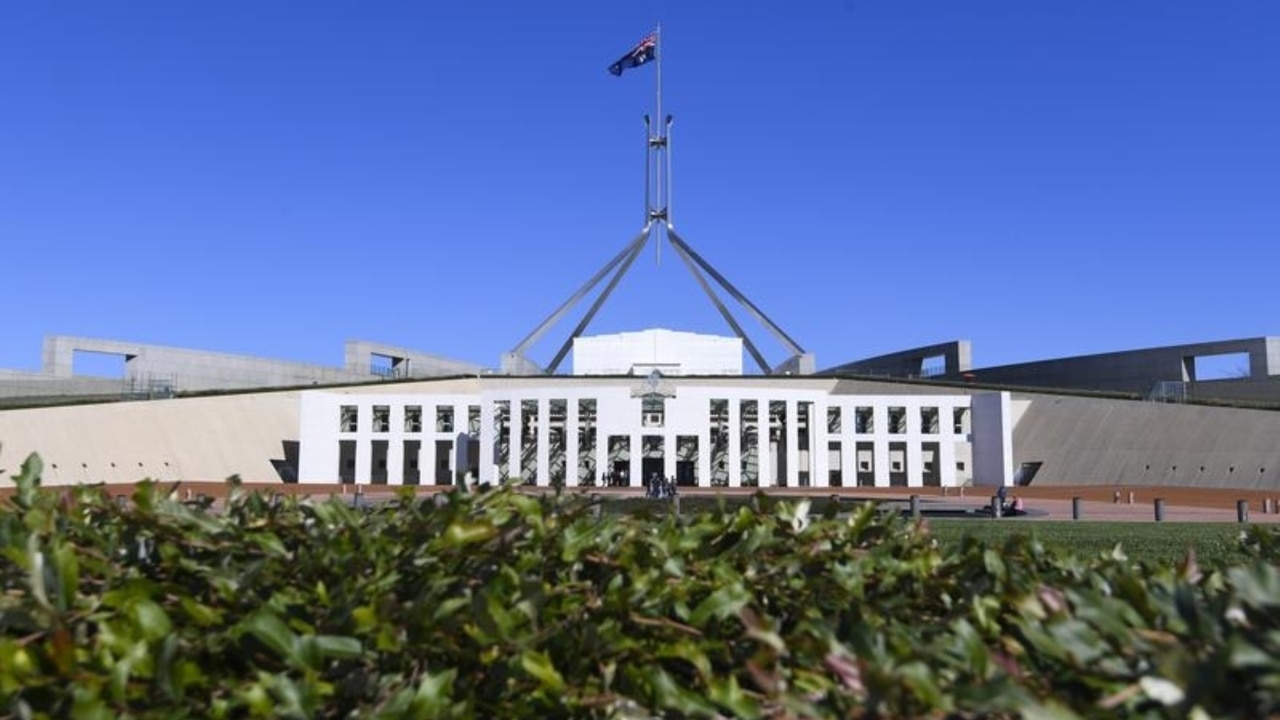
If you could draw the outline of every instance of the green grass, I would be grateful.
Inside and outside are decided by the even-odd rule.
[[[931,518],[929,524],[932,532],[942,543],[958,543],[965,535],[996,546],[1012,534],[1034,534],[1047,544],[1065,549],[1083,557],[1092,557],[1111,552],[1118,544],[1132,561],[1156,564],[1173,564],[1182,560],[1190,547],[1194,549],[1199,563],[1205,568],[1220,568],[1250,560],[1240,541],[1241,534],[1248,526],[1232,523],[1190,523],[1041,521]],[[681,514],[719,511],[721,507],[731,512],[752,502],[749,496],[690,496],[681,498]],[[604,512],[611,514],[650,514],[656,517],[664,516],[671,506],[666,502],[633,497],[607,499],[603,505]],[[814,514],[820,514],[827,508],[827,498],[811,498]],[[853,502],[846,500],[840,504],[840,511],[852,510]],[[798,500],[795,496],[770,498],[769,502]]]
[[[1173,564],[1183,560],[1189,548],[1194,550],[1201,567],[1218,568],[1249,561],[1250,557],[1241,544],[1241,535],[1249,526],[1233,523],[1076,522],[1070,521],[1044,521],[931,518],[929,524],[932,532],[942,543],[959,543],[966,535],[993,546],[1001,544],[1012,534],[1034,534],[1047,544],[1065,549],[1082,557],[1094,557],[1111,552],[1118,544],[1132,561],[1154,564]],[[688,514],[726,510],[732,512],[753,502],[751,496],[681,496],[681,513]],[[604,499],[602,510],[609,514],[649,514],[656,517],[665,516],[671,506],[666,502],[636,497]],[[828,509],[828,498],[812,497],[812,511],[819,515]],[[761,502],[798,501],[798,496],[775,496]],[[846,499],[838,505],[841,512],[851,511],[856,502]]]
[[[1131,560],[1156,564],[1173,564],[1183,559],[1189,548],[1194,548],[1198,562],[1204,567],[1219,568],[1248,560],[1250,556],[1241,548],[1240,537],[1247,526],[1233,523],[1203,523],[1047,522],[947,520],[930,520],[930,528],[941,543],[955,543],[968,535],[986,543],[1001,544],[1008,536],[1019,533],[1038,536],[1044,543],[1067,549],[1080,556],[1094,556],[1109,552],[1118,544]]]

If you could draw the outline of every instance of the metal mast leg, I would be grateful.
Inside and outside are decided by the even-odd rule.
[[[548,373],[554,374],[560,363],[571,349],[575,339],[580,337],[582,333],[641,252],[648,237],[647,234],[633,242],[629,249],[629,253],[620,267],[580,321],[570,336],[565,342],[555,356],[547,369]]]
[[[682,240],[669,223],[666,228],[669,241],[675,246],[680,247],[727,292],[744,307],[763,325],[770,330],[781,343],[794,355],[804,355],[804,350],[771,320],[730,282]]]
[[[625,248],[607,263],[519,343],[508,355],[524,359],[527,352],[537,341],[586,295],[611,271],[628,257],[633,255],[637,246],[643,247],[650,235],[652,228],[652,223],[646,223],[638,235],[624,247]]]
[[[750,354],[765,375],[771,374],[771,370],[766,360],[712,288],[682,245],[673,244],[673,248],[678,256],[683,260],[686,266],[724,319],[743,343]]]

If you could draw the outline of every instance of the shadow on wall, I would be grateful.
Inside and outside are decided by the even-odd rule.
[[[298,472],[300,453],[300,442],[291,440],[282,440],[283,458],[270,460],[281,481],[287,484],[293,484],[298,482]]]

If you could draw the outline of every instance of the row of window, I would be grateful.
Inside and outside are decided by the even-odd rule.
[[[641,427],[661,428],[665,426],[665,398],[646,397],[641,401]],[[860,406],[852,409],[854,434],[875,434],[875,413],[872,407]],[[919,407],[919,426],[921,434],[939,434],[942,420],[940,407]],[[908,412],[905,406],[892,406],[887,409],[887,433],[905,435],[908,431]],[[449,405],[435,406],[435,432],[455,433],[455,408]],[[354,405],[342,405],[339,414],[339,432],[356,432],[360,426],[359,407]],[[371,430],[375,433],[391,432],[391,405],[373,405]],[[423,431],[423,407],[419,405],[404,406],[403,432],[416,433]],[[709,417],[712,428],[722,428],[729,422],[728,399],[711,399]],[[740,423],[753,426],[759,419],[759,401],[742,399],[740,406]],[[955,407],[952,413],[952,429],[955,434],[969,433],[969,413],[967,407]],[[827,429],[830,434],[842,433],[844,419],[843,407],[833,406],[827,409]],[[782,401],[769,401],[770,426],[780,426],[786,423],[786,403]],[[550,405],[551,424],[563,425],[566,419],[567,400],[551,400]],[[467,412],[467,434],[478,435],[480,430],[480,405],[469,405]],[[579,422],[589,424],[595,420],[596,400],[579,400]],[[521,409],[524,422],[530,425],[537,424],[538,401],[523,401]],[[808,429],[813,402],[802,402],[797,405],[797,427]],[[510,421],[510,402],[499,401],[495,418],[499,431]]]
[[[371,409],[371,431],[375,433],[386,433],[391,431],[392,415],[390,405],[374,405]],[[339,412],[339,431],[344,433],[357,432],[360,426],[360,407],[355,405],[342,405]],[[451,406],[435,406],[435,432],[444,433],[456,432],[455,408]],[[418,433],[423,431],[423,408],[419,405],[409,405],[404,407],[403,422],[403,432]],[[480,405],[469,405],[467,412],[467,434],[478,435],[480,430]]]

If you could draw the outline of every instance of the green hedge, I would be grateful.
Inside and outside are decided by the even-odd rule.
[[[1275,536],[1256,528],[1247,537],[1250,562],[1218,571],[1201,570],[1192,558],[1176,567],[1147,566],[1113,555],[1084,558],[1048,549],[1033,538],[1015,536],[995,547],[972,541],[940,545],[920,526],[864,508],[842,517],[813,517],[803,501],[675,517],[599,516],[580,499],[530,496],[508,488],[354,509],[338,501],[277,499],[238,492],[219,510],[177,502],[145,482],[126,507],[110,500],[101,488],[41,493],[37,458],[24,465],[11,508],[1,514],[0,711],[14,717],[84,718],[281,717],[473,718],[1142,717],[1259,718],[1280,710],[1280,577]]]

